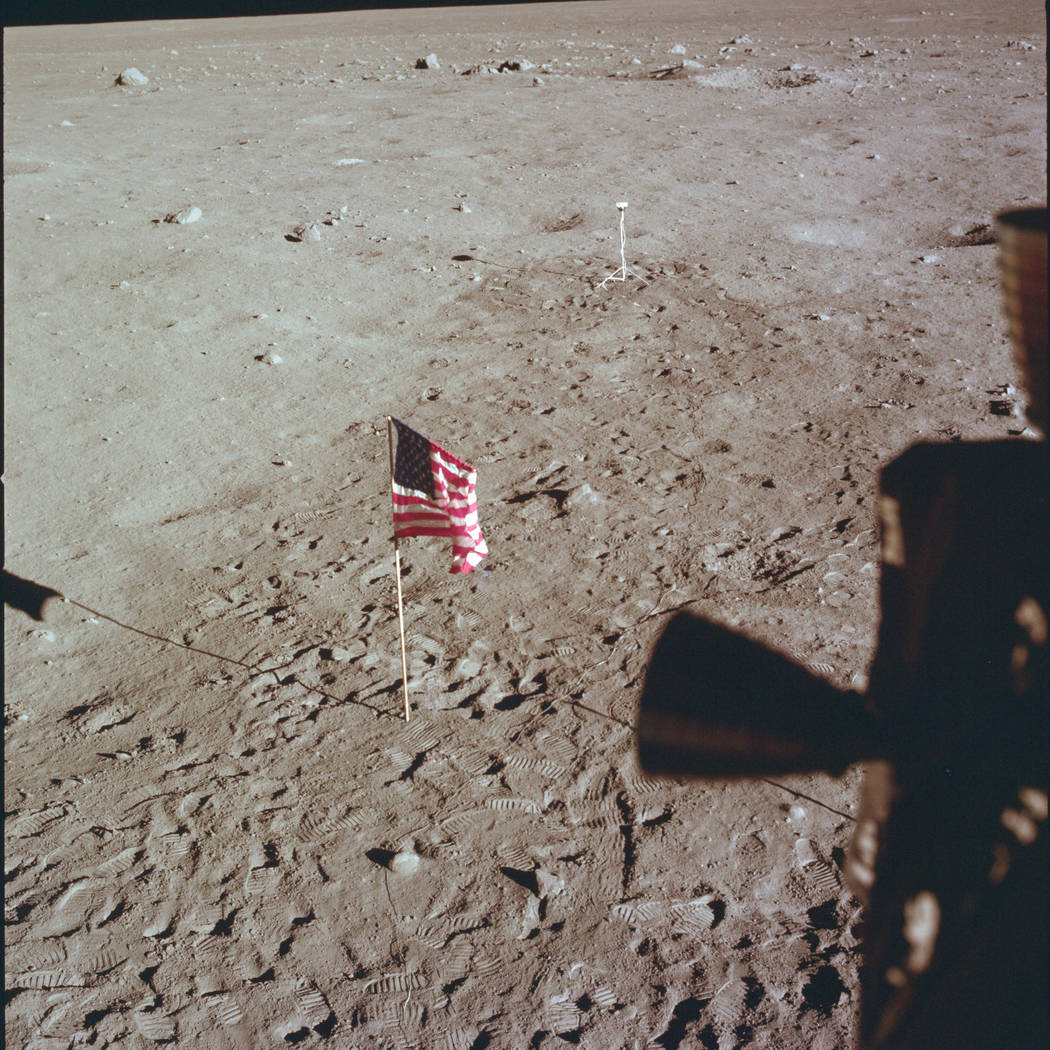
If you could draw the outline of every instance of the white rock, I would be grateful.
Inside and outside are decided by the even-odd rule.
[[[441,68],[436,54],[432,53],[424,57],[417,60],[415,64],[415,68],[420,69],[424,69],[437,70]]]
[[[122,86],[142,87],[149,83],[149,78],[143,74],[135,67],[129,67],[121,72],[117,78],[116,83]]]
[[[191,206],[174,213],[168,214],[165,218],[165,223],[182,224],[187,224],[196,222],[200,220],[202,216],[202,212],[200,208],[196,206]]]
[[[214,995],[226,990],[226,986],[223,979],[219,974],[212,972],[197,975],[195,982],[196,984],[196,994],[198,997]]]
[[[606,502],[605,498],[594,491],[589,484],[584,483],[572,492],[564,501],[564,507],[569,510],[576,510],[587,507],[592,507]]]
[[[818,859],[813,850],[811,843],[807,838],[798,838],[794,844],[794,850],[800,866],[804,868]]]
[[[469,680],[475,678],[479,674],[482,669],[482,662],[476,659],[467,657],[460,660],[456,666],[456,674],[459,678]]]
[[[171,925],[173,914],[171,907],[164,905],[160,910],[155,917],[143,930],[144,936],[151,937],[159,937],[168,931]]]
[[[565,886],[564,879],[557,875],[542,869],[537,869],[535,873],[540,897],[556,896],[565,890]]]
[[[297,226],[293,231],[293,236],[300,241],[308,241],[317,242],[321,240],[321,233],[320,226],[315,223],[308,223]]]
[[[338,662],[344,662],[364,655],[367,651],[367,647],[363,641],[357,639],[348,642],[345,646],[333,646],[329,652],[328,659]]]
[[[670,48],[668,53],[676,55],[682,55],[686,54],[686,48],[680,44],[676,44]]]
[[[390,870],[396,874],[403,875],[411,875],[418,871],[420,864],[420,858],[418,854],[413,851],[409,850],[400,852],[392,857],[389,863]]]
[[[268,365],[274,365],[282,363],[283,359],[280,355],[273,351],[268,351],[259,359],[264,363]]]

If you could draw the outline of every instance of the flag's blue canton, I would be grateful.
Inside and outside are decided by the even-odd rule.
[[[398,437],[395,461],[394,480],[398,485],[424,493],[432,500],[436,497],[433,472],[430,456],[431,443],[424,437],[399,421],[393,420]]]

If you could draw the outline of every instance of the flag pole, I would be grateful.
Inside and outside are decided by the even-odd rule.
[[[398,608],[398,615],[401,650],[402,678],[402,687],[404,703],[404,713],[406,724],[410,719],[407,677],[407,665],[401,580],[400,555],[400,547],[395,525],[394,543],[395,563],[395,574]],[[393,430],[393,421],[389,414],[387,418],[388,428],[388,439],[390,466],[391,498],[393,498],[394,472],[395,468]]]

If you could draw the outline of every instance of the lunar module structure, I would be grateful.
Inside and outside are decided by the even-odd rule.
[[[1050,612],[1050,516],[1047,423],[1047,211],[1040,208],[999,216],[998,234],[1010,335],[1029,396],[1027,433],[1009,440],[915,445],[884,468],[880,479],[881,623],[866,693],[840,691],[782,655],[708,620],[681,612],[670,622],[653,650],[640,705],[638,742],[641,765],[648,773],[725,778],[823,770],[838,774],[852,763],[865,763],[866,776],[844,874],[865,909],[859,1050],[1026,1050],[1047,1045],[1048,963],[1047,919],[1048,623]]]

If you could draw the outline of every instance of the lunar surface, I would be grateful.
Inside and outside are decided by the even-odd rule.
[[[23,1050],[148,1047],[493,1050],[851,1047],[857,1023],[863,913],[841,876],[864,771],[731,781],[656,779],[638,767],[634,726],[648,655],[672,612],[686,607],[766,643],[842,689],[864,690],[879,620],[878,469],[914,442],[1028,437],[1001,306],[994,214],[1046,202],[1046,32],[1042,4],[794,2],[733,5],[676,0],[14,28],[4,36],[5,396],[5,568],[64,594],[40,618],[5,613],[5,800],[6,1046]],[[448,539],[401,542],[410,721],[403,719],[386,416],[395,416],[474,465],[488,557],[470,574],[451,574]]]

